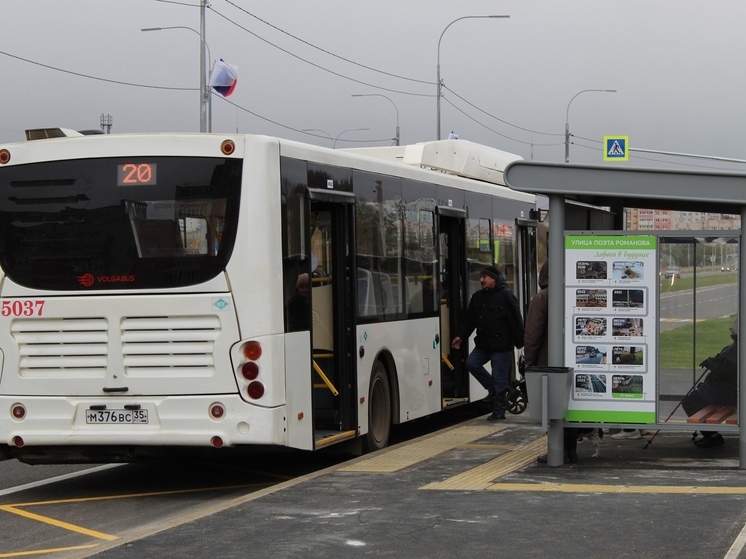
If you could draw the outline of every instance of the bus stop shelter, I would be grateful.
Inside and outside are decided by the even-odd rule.
[[[635,234],[640,232],[623,232],[624,208],[640,208],[740,215],[742,226],[746,221],[746,174],[726,172],[702,172],[607,166],[594,166],[518,161],[507,166],[504,176],[506,184],[512,189],[546,196],[549,202],[549,330],[549,366],[562,367],[566,364],[564,337],[570,334],[565,331],[565,243],[551,241],[564,238],[566,231],[566,202],[573,201],[599,207],[608,207],[616,217],[614,229],[620,234]],[[563,421],[551,420],[548,429],[548,465],[558,466],[563,464]],[[739,335],[738,340],[738,410],[740,427],[746,407],[746,358],[746,335]],[[738,303],[737,308],[739,325],[743,324],[746,301],[742,289],[746,282],[746,270],[738,265]],[[740,468],[746,468],[746,431],[739,427],[739,446]],[[739,241],[739,262],[746,263],[746,247]],[[595,224],[587,223],[587,229],[592,230]],[[570,426],[583,426],[573,422]]]

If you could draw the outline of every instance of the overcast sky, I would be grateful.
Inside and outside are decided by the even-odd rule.
[[[398,112],[402,144],[436,139],[436,72],[439,53],[444,88],[440,111],[444,138],[453,129],[460,137],[502,149],[532,160],[564,161],[564,132],[567,113],[573,138],[570,159],[573,163],[603,164],[602,140],[605,135],[628,135],[630,148],[744,159],[746,79],[742,61],[746,52],[746,4],[741,0],[629,0],[622,2],[595,0],[377,0],[373,2],[346,0],[283,1],[211,0],[206,13],[206,38],[212,58],[222,58],[238,67],[238,86],[228,100],[213,96],[213,131],[274,135],[329,146],[340,133],[337,147],[392,144]],[[113,133],[199,130],[199,34],[185,29],[141,33],[144,27],[187,26],[199,31],[199,0],[3,0],[0,21],[0,143],[22,140],[25,128],[57,126],[79,129],[99,128],[101,114],[113,115]],[[746,170],[746,165],[634,152],[627,166]],[[464,15],[509,15],[510,19],[465,19],[448,25]],[[574,96],[585,89],[617,89],[617,93],[588,92]],[[315,138],[302,129],[322,129]],[[388,97],[351,97],[363,93]]]

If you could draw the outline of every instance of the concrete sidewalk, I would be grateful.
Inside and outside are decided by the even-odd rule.
[[[700,450],[691,443],[691,432],[661,432],[647,449],[645,440],[614,440],[607,434],[601,442],[599,458],[592,457],[596,447],[585,441],[578,443],[579,463],[560,467],[537,465],[535,457],[545,452],[546,439],[539,426],[521,414],[496,425],[481,416],[445,430],[374,453],[237,500],[232,507],[188,523],[180,524],[144,539],[126,538],[95,556],[108,559],[137,557],[182,558],[186,556],[215,559],[240,557],[324,559],[339,557],[453,558],[458,557],[616,558],[621,557],[695,559],[725,557],[746,559],[738,541],[746,519],[746,473],[739,469],[738,436],[727,435],[724,447]]]

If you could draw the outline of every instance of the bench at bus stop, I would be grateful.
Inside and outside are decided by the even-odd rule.
[[[688,423],[723,424],[736,424],[738,419],[738,414],[735,406],[708,405],[686,419]]]

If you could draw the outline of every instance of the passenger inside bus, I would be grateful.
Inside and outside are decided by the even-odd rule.
[[[310,283],[309,274],[303,273],[298,276],[295,288],[293,293],[286,303],[286,313],[287,317],[288,331],[300,331],[310,329],[311,322],[310,317],[309,295],[310,289]]]
[[[427,313],[439,312],[441,301],[445,295],[442,284],[439,281],[436,273],[433,273],[433,275],[423,280],[422,293],[423,311]]]

